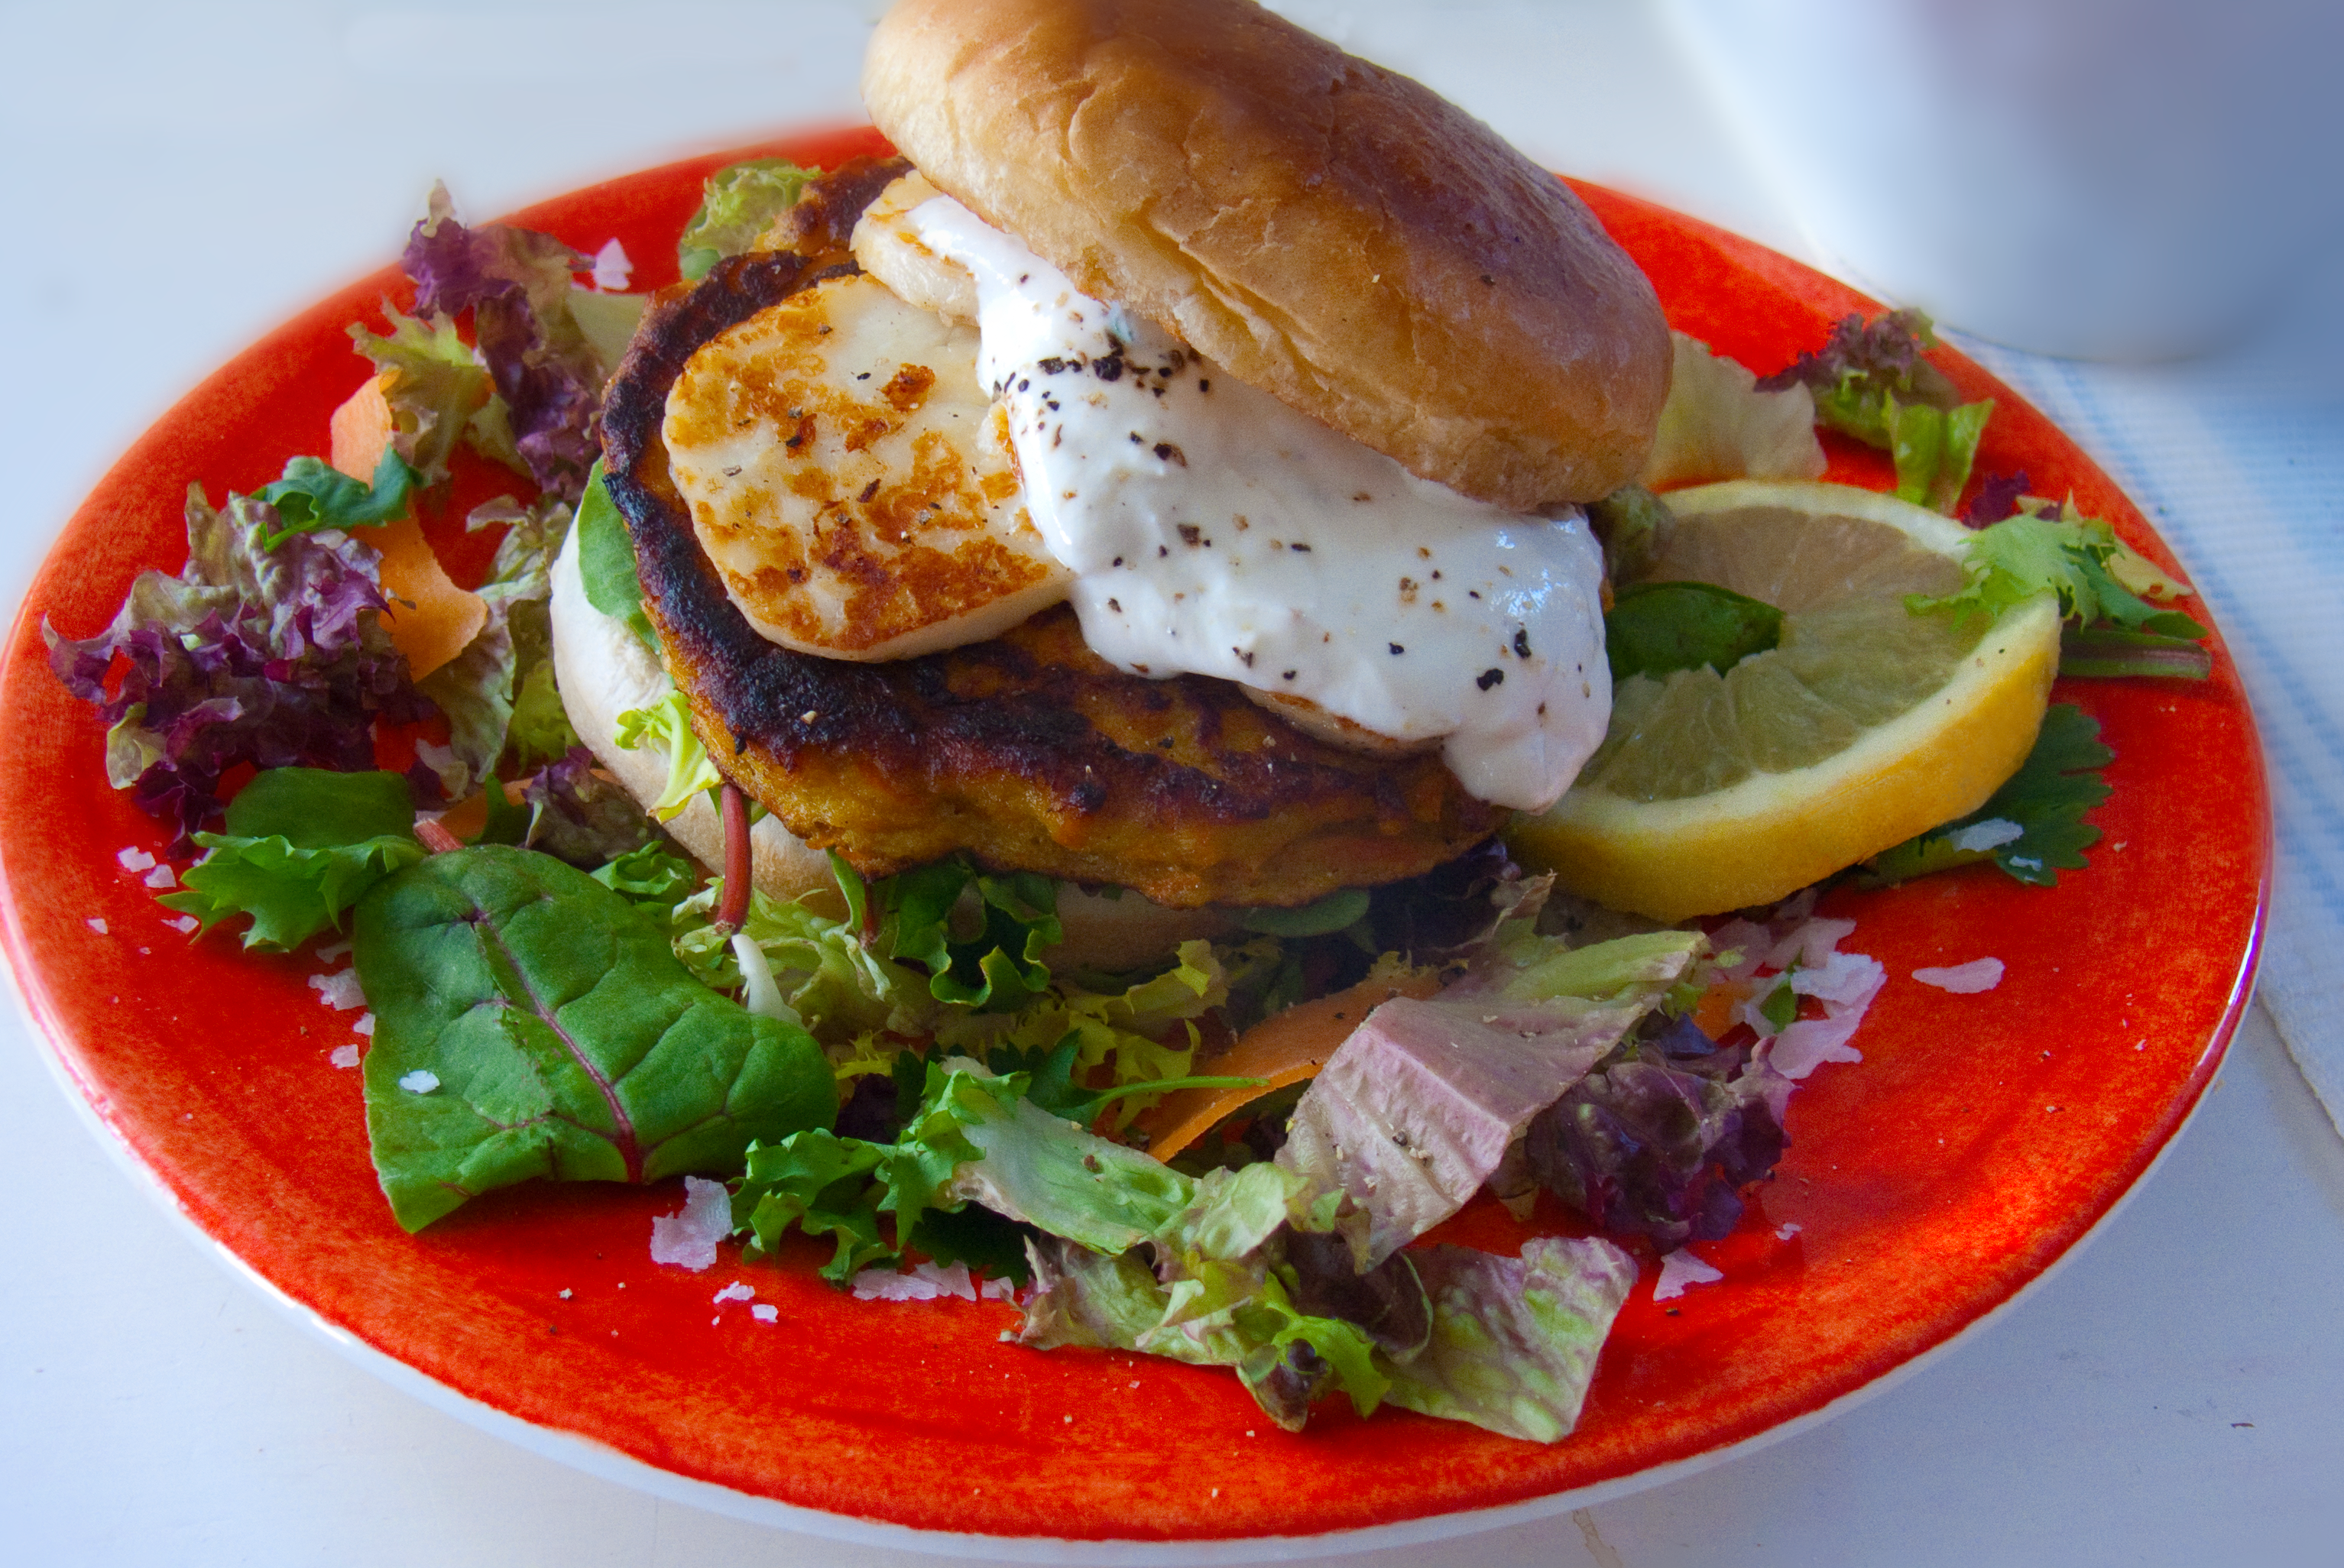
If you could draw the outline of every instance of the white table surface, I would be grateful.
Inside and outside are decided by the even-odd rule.
[[[857,113],[854,71],[875,3],[391,6],[353,4],[0,5],[10,80],[0,110],[0,422],[10,450],[0,601],[14,603],[57,527],[120,450],[202,374],[298,306],[393,257],[434,176],[479,217],[637,166]],[[2344,1561],[2344,1146],[2259,1013],[2251,1014],[2195,1122],[2093,1243],[2000,1318],[1885,1393],[1834,1421],[1700,1474],[1572,1513],[1433,1546],[1343,1560],[1389,1564],[1694,1564],[2309,1563]],[[0,1166],[10,1184],[0,1310],[0,1562],[33,1563],[593,1565],[928,1562],[923,1554],[858,1550],[661,1500],[541,1458],[428,1407],[355,1366],[198,1246],[100,1146],[56,1085],[19,1015],[0,1017]],[[1620,184],[1799,254],[1796,225],[1740,158],[1662,25],[1640,5],[1565,0],[1402,5],[1313,0],[1290,15],[1459,98],[1550,165]]]

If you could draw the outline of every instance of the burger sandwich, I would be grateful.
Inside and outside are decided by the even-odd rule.
[[[869,876],[951,856],[1061,879],[1067,937],[1099,962],[1136,962],[1225,926],[1234,906],[1291,906],[1427,873],[1559,797],[1605,734],[1601,557],[1581,509],[1637,475],[1667,393],[1672,346],[1652,287],[1565,186],[1440,97],[1238,0],[903,0],[877,27],[864,76],[872,116],[902,157],[858,160],[819,178],[753,247],[654,302],[610,389],[602,418],[607,492],[624,520],[659,652],[717,769],[771,814],[757,825],[757,884],[782,897],[828,885],[831,851]],[[649,649],[587,602],[573,541],[555,574],[557,679],[579,732],[641,797],[658,793],[665,764],[614,743],[614,718],[664,683]],[[718,859],[715,814],[702,804],[672,825],[706,860]]]

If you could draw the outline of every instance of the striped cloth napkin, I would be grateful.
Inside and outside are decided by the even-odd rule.
[[[2173,549],[2235,654],[2253,706],[2269,768],[2277,833],[2274,896],[2256,994],[2340,1132],[2344,1135],[2344,1024],[2324,993],[2344,972],[2344,311],[2332,308],[2308,329],[2211,362],[2129,368],[2051,359],[1946,334],[2073,435],[2130,495]]]

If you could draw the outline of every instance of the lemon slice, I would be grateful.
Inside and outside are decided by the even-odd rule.
[[[1949,519],[1883,493],[1821,483],[1742,481],[1671,492],[1665,499],[1676,520],[1658,532],[1632,580],[1710,582],[1769,603],[1784,612],[1779,646],[1743,659],[1722,675],[1709,667],[1620,682],[1607,737],[1564,799],[1543,816],[1521,818],[1509,835],[1524,860],[1554,871],[1562,885],[1612,906],[1668,922],[1768,903],[1977,807],[2023,763],[2038,731],[2058,661],[2059,609],[2048,593],[1991,622],[1907,612],[1904,596],[1957,592],[1970,533]]]

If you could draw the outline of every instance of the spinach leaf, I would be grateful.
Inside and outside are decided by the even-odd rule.
[[[1606,652],[1615,683],[1637,674],[1656,675],[1708,665],[1723,674],[1748,655],[1776,647],[1780,639],[1783,615],[1775,607],[1716,585],[1689,582],[1635,583],[1619,590],[1605,621]]]
[[[379,772],[348,774],[308,768],[278,768],[256,774],[226,810],[226,833],[194,835],[207,852],[184,876],[185,889],[158,899],[165,906],[196,916],[205,929],[234,914],[252,916],[242,941],[247,947],[289,951],[329,924],[379,879],[424,856],[412,831],[414,809],[408,782],[399,774]]]
[[[296,457],[288,462],[279,480],[261,488],[257,496],[275,507],[282,527],[268,536],[265,546],[272,550],[286,538],[324,528],[347,530],[385,523],[404,515],[418,474],[396,451],[387,445],[375,470],[371,485],[343,474],[316,457]]]
[[[646,646],[657,652],[656,637],[642,606],[643,595],[631,539],[604,481],[602,466],[599,459],[591,470],[574,524],[578,533],[579,564],[586,597],[595,611],[624,622]]]
[[[828,1125],[837,1109],[834,1077],[816,1043],[802,1028],[751,1013],[693,981],[651,924],[635,918],[622,895],[552,857],[499,845],[439,854],[378,885],[358,906],[355,964],[378,1025],[364,1072],[369,1128],[379,1177],[400,1224],[416,1230],[482,1192],[535,1177],[644,1182],[684,1172],[737,1172],[749,1144]]]

